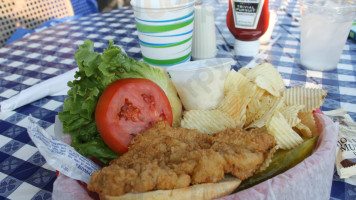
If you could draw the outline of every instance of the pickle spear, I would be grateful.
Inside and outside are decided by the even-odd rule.
[[[302,161],[307,157],[311,155],[318,138],[318,135],[305,141],[301,144],[293,149],[289,150],[278,150],[273,157],[272,161],[267,169],[257,174],[242,182],[240,186],[234,192],[238,192],[251,187],[255,185],[273,177],[279,174],[284,172],[293,167]]]

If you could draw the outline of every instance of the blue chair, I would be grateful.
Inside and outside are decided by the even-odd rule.
[[[52,1],[24,0],[17,0],[16,2],[12,0],[3,0],[0,4],[0,10],[2,11],[0,14],[0,47],[17,40],[27,35],[43,29],[69,20],[78,18],[85,15],[98,12],[98,6],[96,0],[72,0]]]
[[[71,0],[72,5],[75,15],[83,15],[81,16],[87,15],[89,14],[98,12],[98,5],[96,0]]]

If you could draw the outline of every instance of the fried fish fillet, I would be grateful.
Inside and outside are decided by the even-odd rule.
[[[112,161],[109,166],[105,167],[100,171],[94,172],[88,185],[88,189],[97,193],[101,196],[109,195],[114,196],[118,196],[127,193],[138,193],[155,190],[166,190],[186,187],[192,184],[209,183],[215,183],[223,179],[225,174],[229,173],[242,180],[244,180],[253,175],[259,168],[267,156],[269,150],[276,145],[274,138],[266,132],[262,131],[247,131],[234,129],[230,129],[211,135],[203,134],[195,130],[191,130],[183,128],[172,128],[165,122],[158,122],[150,128],[142,133],[137,135],[131,142],[128,152],[117,159]]]

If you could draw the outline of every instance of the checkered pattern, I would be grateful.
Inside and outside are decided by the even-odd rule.
[[[108,40],[113,40],[126,51],[128,55],[136,59],[142,59],[132,8],[126,8],[103,13],[97,13],[55,26],[26,37],[0,49],[0,102],[16,94],[20,91],[39,82],[63,73],[75,67],[74,54],[78,46],[87,38],[93,40],[97,51],[101,51],[108,46]],[[58,96],[54,97],[47,97],[11,112],[5,113],[0,113],[0,199],[47,199],[51,198],[52,185],[56,175],[45,162],[28,136],[26,130],[26,117],[30,114],[38,120],[40,125],[49,131],[53,131],[54,116],[61,110],[65,96]],[[304,69],[299,63],[299,4],[295,0],[271,1],[271,8],[278,9],[278,23],[275,28],[272,39],[281,34],[280,38],[272,47],[260,46],[268,49],[258,62],[271,62],[280,72],[287,86],[298,86],[321,87],[329,91],[322,110],[328,110],[343,107],[356,119],[356,73],[356,44],[350,40],[346,44],[337,69],[330,72],[319,72]],[[228,0],[206,2],[213,5],[215,9],[218,57],[233,57],[237,62],[235,68],[239,68],[247,64],[252,59],[247,57],[238,57],[233,54],[233,37],[228,30],[225,23]],[[337,174],[334,178],[331,199],[355,198],[354,194],[355,188],[339,179]]]
[[[53,132],[54,117],[61,108],[65,97],[63,96],[58,97],[47,97],[19,109],[14,112],[0,113],[0,171],[0,199],[32,199],[50,199],[54,179],[55,180],[56,176],[53,170],[46,162],[29,137],[26,130],[27,122],[26,118],[30,113],[35,116],[39,124],[49,132]]]

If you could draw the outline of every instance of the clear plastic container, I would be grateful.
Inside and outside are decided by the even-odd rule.
[[[166,68],[170,75],[173,83],[175,86],[184,106],[185,110],[195,110],[212,109],[216,108],[218,103],[223,99],[224,95],[223,91],[224,87],[224,81],[227,75],[231,68],[231,66],[235,61],[230,58],[212,58],[214,59],[199,60],[181,64]]]
[[[309,69],[323,71],[332,70],[336,68],[338,63],[348,36],[352,24],[356,16],[356,3],[345,0],[330,0],[322,1],[304,0],[300,2],[301,4],[301,33],[300,56],[301,64]]]

